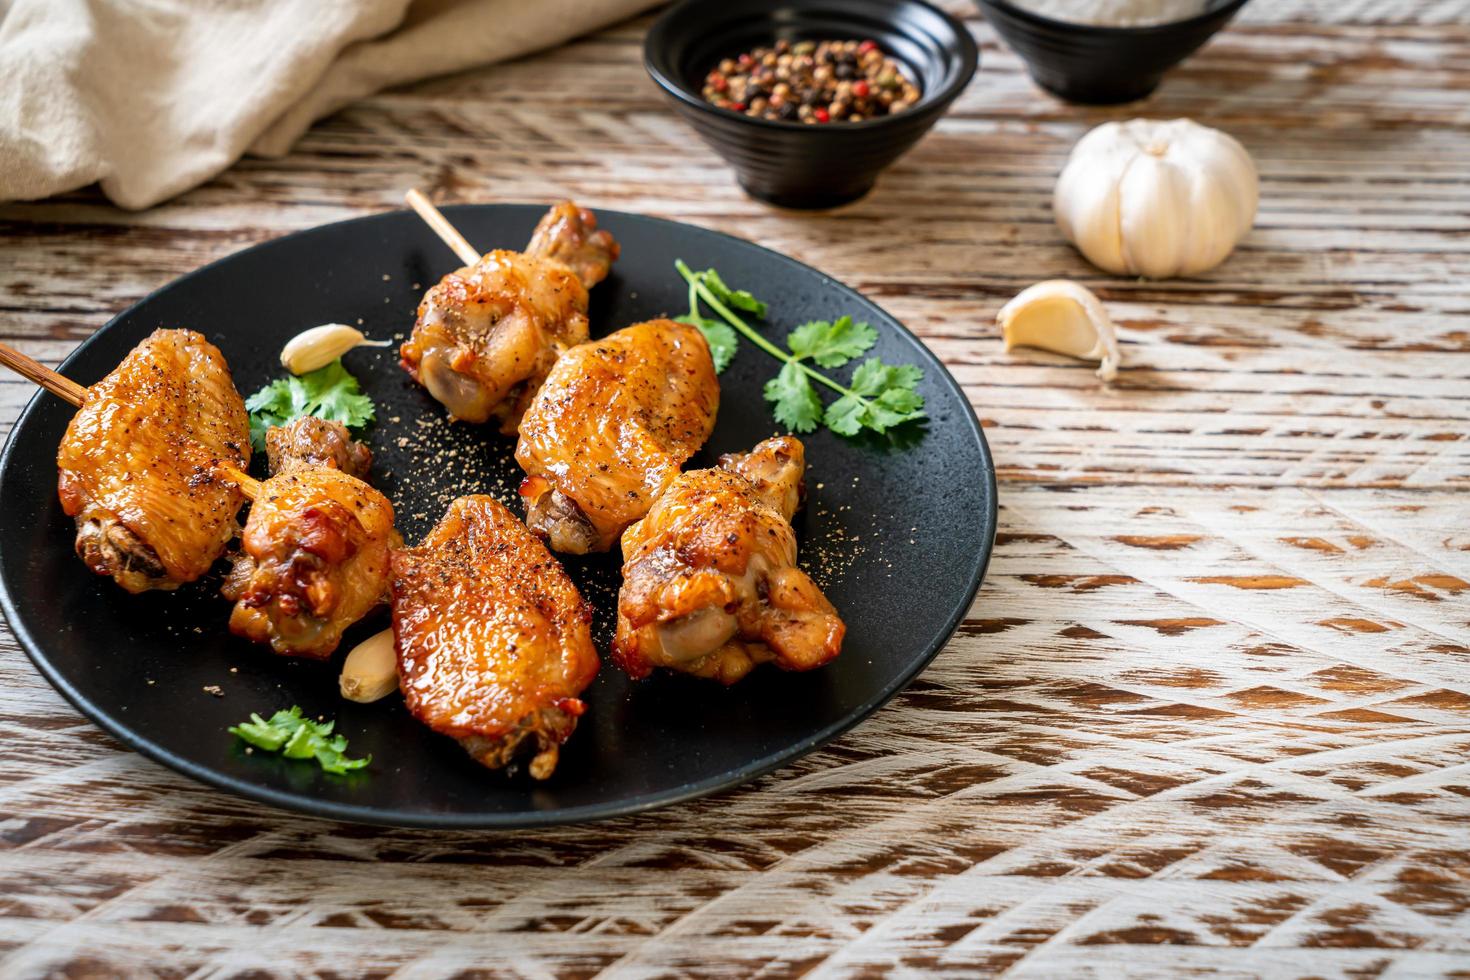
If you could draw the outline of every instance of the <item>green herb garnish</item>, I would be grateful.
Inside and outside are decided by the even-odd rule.
[[[317,723],[305,717],[298,706],[294,706],[288,711],[277,711],[268,721],[253,712],[249,722],[230,727],[228,731],[255,747],[294,759],[315,759],[324,771],[340,775],[370,764],[371,756],[352,760],[345,756],[349,741],[342,735],[333,735],[334,722]]]
[[[843,316],[834,321],[812,321],[799,327],[788,336],[788,346],[798,358],[810,358],[822,367],[836,368],[865,353],[875,344],[878,336],[876,330],[864,322],[856,322],[849,316]]]
[[[690,312],[674,319],[698,328],[704,336],[709,346],[717,374],[724,372],[738,349],[738,338],[734,330],[725,322],[703,316],[699,308],[698,284],[691,278],[689,284],[689,296]],[[718,297],[730,304],[763,317],[767,306],[745,291],[734,292],[727,287],[716,272],[712,269],[698,275],[707,287]]]
[[[727,286],[717,272],[711,268],[700,274],[704,285],[721,302],[727,305],[753,314],[759,318],[764,319],[768,310],[767,304],[755,298],[750,292],[743,290],[734,290]]]
[[[778,422],[797,432],[807,434],[823,424],[840,435],[853,436],[865,429],[881,434],[904,423],[925,418],[924,399],[915,389],[923,376],[922,370],[913,365],[889,365],[872,356],[857,367],[846,386],[819,370],[838,368],[870,351],[879,335],[869,324],[846,317],[803,324],[787,335],[787,350],[781,349],[754,329],[731,308],[738,309],[764,320],[768,306],[745,290],[732,290],[713,269],[695,273],[681,260],[676,260],[676,268],[689,285],[690,312],[677,320],[698,327],[708,341],[717,372],[723,372],[737,351],[739,333],[784,364],[777,376],[766,383],[764,393]],[[825,406],[812,381],[837,392],[840,397]],[[701,301],[719,314],[720,320],[705,317],[700,308]]]
[[[274,381],[252,395],[244,402],[249,413],[252,444],[258,452],[265,449],[264,434],[269,427],[283,425],[297,418],[309,415],[342,423],[350,428],[361,429],[375,418],[375,405],[368,396],[362,393],[358,381],[337,360],[320,369],[299,376],[291,376]]]

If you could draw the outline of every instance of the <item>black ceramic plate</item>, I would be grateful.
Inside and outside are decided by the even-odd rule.
[[[732,787],[812,751],[866,717],[908,683],[943,647],[973,600],[990,553],[996,517],[993,465],[975,416],[956,383],[927,349],[881,309],[821,273],[750,243],[682,224],[603,211],[600,220],[624,245],[612,277],[593,291],[593,335],[688,306],[674,260],[718,268],[730,283],[751,288],[771,304],[774,333],[812,319],[851,314],[879,328],[878,355],[921,365],[931,421],[906,448],[852,442],[821,432],[808,437],[808,504],[795,520],[804,561],[848,622],[847,641],[835,663],[804,675],[762,668],[733,688],[673,675],[633,683],[608,663],[584,696],[589,708],[550,781],[484,770],[454,743],[419,726],[395,697],[368,706],[346,702],[336,693],[339,664],[282,659],[228,634],[217,574],[177,592],[132,596],[87,571],[71,550],[72,530],[56,499],[55,450],[73,409],[42,393],[23,412],[0,459],[0,597],[10,626],[43,675],[86,715],[129,746],[187,775],[251,798],[329,817],[392,825],[476,827],[543,825],[626,814]],[[193,327],[223,349],[243,394],[280,375],[278,351],[300,329],[328,321],[355,323],[378,339],[407,333],[423,290],[458,263],[411,213],[399,212],[326,226],[256,246],[184,277],[119,316],[80,347],[62,367],[71,379],[93,384],[155,327]],[[404,538],[417,541],[460,493],[489,492],[518,508],[513,444],[487,428],[446,423],[442,408],[403,375],[391,350],[358,349],[345,360],[378,404],[373,481],[394,501]],[[224,730],[235,722],[293,704],[335,719],[355,754],[372,753],[371,767],[346,778],[244,747]],[[776,431],[760,392],[775,363],[747,342],[725,375],[715,437],[692,465],[709,465],[719,453],[743,449]],[[449,218],[479,247],[522,247],[544,206],[492,205],[449,208]],[[565,563],[597,611],[596,636],[605,650],[619,581],[617,561],[605,557]],[[349,632],[343,649],[387,625],[382,613]]]

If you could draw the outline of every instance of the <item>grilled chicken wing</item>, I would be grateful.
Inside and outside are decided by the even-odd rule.
[[[326,658],[339,646],[343,632],[388,598],[391,549],[399,544],[392,506],[382,494],[356,477],[335,468],[288,462],[283,471],[263,482],[250,511],[241,540],[242,549],[221,593],[236,603],[229,621],[231,631],[252,641],[269,644],[279,654]]]
[[[664,667],[732,684],[757,665],[768,660],[785,670],[810,670],[837,657],[845,631],[843,622],[816,584],[796,566],[797,542],[789,520],[799,504],[805,452],[797,438],[783,437],[760,442],[749,454],[724,456],[718,468],[685,472],[666,490],[643,520],[629,528],[621,541],[625,560],[613,656],[632,677],[644,677],[655,667]]]
[[[497,418],[504,433],[515,434],[520,417],[561,352],[588,339],[587,290],[605,277],[620,248],[606,231],[597,231],[595,215],[566,201],[552,208],[539,223],[525,253],[500,250],[487,253],[475,264],[447,275],[424,296],[411,337],[400,348],[401,364],[458,419],[478,423]]]
[[[589,210],[580,208],[571,201],[563,201],[553,206],[539,222],[526,249],[526,255],[558,261],[572,269],[584,287],[589,290],[608,276],[612,265],[619,255],[620,247],[608,232],[598,230],[596,216]]]
[[[59,495],[64,512],[77,520],[76,552],[95,573],[110,576],[128,592],[174,588],[203,576],[237,531],[236,515],[244,498],[236,485],[213,474],[218,465],[246,468],[249,460],[249,418],[221,353],[200,334],[189,330],[159,329],[136,347],[110,374],[89,389],[82,406],[70,422],[58,451]]]
[[[322,466],[335,469],[365,481],[371,468],[372,452],[366,445],[352,438],[347,428],[341,422],[325,420],[314,416],[302,416],[282,426],[268,428],[265,438],[270,472],[274,475],[296,466]]]
[[[553,369],[522,420],[516,458],[528,475],[520,490],[527,507],[527,523],[557,551],[577,554],[608,550],[629,525],[640,518],[678,475],[681,466],[705,443],[714,426],[720,390],[708,346],[698,328],[669,320],[657,320],[635,325],[567,351]]]
[[[410,712],[435,731],[457,739],[476,760],[491,768],[508,764],[524,741],[537,749],[529,771],[544,780],[556,766],[559,745],[570,736],[585,705],[576,697],[594,677],[599,663],[590,632],[591,611],[558,563],[507,508],[488,496],[459,497],[422,545],[394,553],[393,616],[402,689]]]

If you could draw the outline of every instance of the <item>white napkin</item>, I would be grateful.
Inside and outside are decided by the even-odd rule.
[[[270,156],[285,153],[311,122],[381,88],[511,58],[561,43],[650,7],[654,0],[0,0],[0,200],[41,198],[99,181],[108,197],[125,208],[145,208],[210,179],[248,151]]]

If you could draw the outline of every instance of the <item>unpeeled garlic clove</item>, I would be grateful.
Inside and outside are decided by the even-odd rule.
[[[1138,119],[1103,123],[1078,141],[1058,178],[1053,197],[1054,214],[1062,232],[1094,265],[1118,275],[1139,275],[1155,279],[1197,275],[1220,264],[1252,227],[1259,203],[1259,176],[1249,153],[1232,136],[1185,119],[1166,121]]]
[[[388,346],[392,341],[370,341],[356,328],[341,323],[330,323],[308,329],[292,338],[281,351],[281,365],[293,375],[301,375],[326,366],[357,346]]]
[[[1099,361],[1098,377],[1110,382],[1116,375],[1120,357],[1114,325],[1100,300],[1087,288],[1071,280],[1048,280],[1024,289],[998,312],[997,321],[1001,327],[1006,351],[1018,346],[1034,347],[1086,360]]]
[[[360,703],[368,703],[381,699],[399,688],[394,633],[391,628],[378,633],[357,645],[345,659],[339,681],[340,692],[345,699]]]

